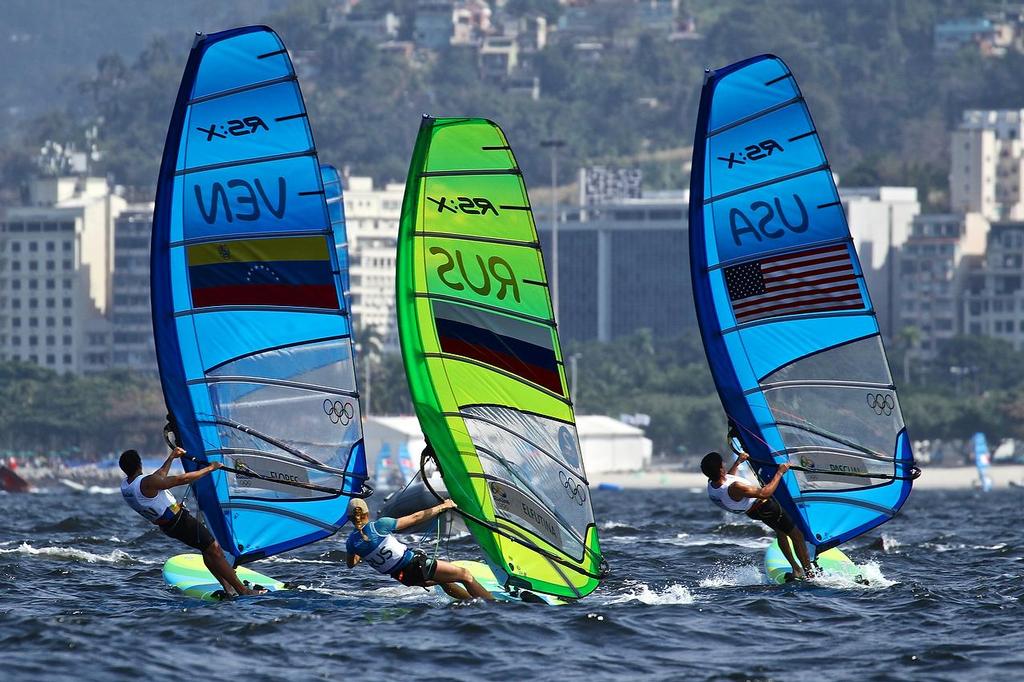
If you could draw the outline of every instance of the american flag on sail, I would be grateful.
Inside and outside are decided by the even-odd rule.
[[[786,315],[864,309],[866,305],[851,258],[850,248],[846,243],[837,245],[804,250],[727,267],[724,272],[729,296],[738,323]]]

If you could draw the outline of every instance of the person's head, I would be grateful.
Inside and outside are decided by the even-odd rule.
[[[142,467],[141,458],[138,452],[133,449],[124,451],[120,456],[119,461],[120,467],[127,477],[141,472]]]
[[[721,455],[717,452],[712,451],[705,455],[701,462],[701,469],[704,474],[709,480],[714,481],[719,479],[723,471],[723,461]]]
[[[361,534],[364,540],[368,541],[369,539],[363,530],[363,526],[367,523],[369,516],[368,504],[362,498],[353,498],[348,502],[347,513],[349,518],[357,529]]]

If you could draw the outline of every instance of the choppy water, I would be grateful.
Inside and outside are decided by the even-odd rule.
[[[755,523],[724,518],[698,491],[595,491],[594,501],[613,575],[590,598],[563,608],[510,603],[455,606],[431,593],[398,585],[361,567],[350,573],[332,540],[253,567],[280,579],[300,582],[312,588],[214,605],[185,599],[163,586],[161,562],[180,548],[131,512],[117,495],[98,490],[0,496],[0,678],[22,680],[75,679],[84,680],[212,678],[256,680],[361,679],[569,680],[582,679],[928,679],[1021,679],[1024,668],[1024,490],[991,492],[914,492],[903,513],[883,529],[843,547],[873,581],[870,587],[839,581],[778,587],[764,585],[761,558],[769,539]],[[448,548],[453,558],[478,558],[469,539],[454,539]]]

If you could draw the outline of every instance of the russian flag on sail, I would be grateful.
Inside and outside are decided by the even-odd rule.
[[[469,306],[435,301],[433,307],[435,323],[442,352],[473,359],[514,375],[545,388],[560,396],[565,396],[554,347],[551,327]]]
[[[307,237],[246,239],[194,245],[187,248],[189,278],[194,308],[219,306],[274,306],[319,308],[336,310],[340,309],[326,237]]]
[[[866,305],[847,243],[832,246],[808,249],[753,261],[725,268],[725,279],[734,314],[739,323],[785,315],[863,309]]]

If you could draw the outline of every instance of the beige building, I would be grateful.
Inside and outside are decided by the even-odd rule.
[[[153,203],[128,206],[115,221],[114,235],[113,268],[111,275],[111,305],[108,316],[111,324],[111,363],[113,367],[153,373],[157,372],[157,367],[152,323],[150,289],[150,256],[152,233]]]
[[[950,197],[952,211],[956,213],[980,213],[991,221],[1024,219],[1024,148],[1021,143],[1024,132],[1024,109],[1011,110],[966,110],[958,128],[952,132],[951,146]]]
[[[934,357],[941,342],[966,332],[962,311],[962,293],[971,267],[979,262],[984,254],[989,226],[988,222],[980,213],[964,214],[926,214],[915,217],[911,234],[900,254],[897,306],[899,313],[896,334],[911,328],[917,330],[915,355],[924,358]]]
[[[897,303],[895,283],[898,277],[897,265],[899,249],[908,241],[914,219],[921,211],[915,187],[888,187],[849,188],[840,186],[839,192],[848,223],[883,334],[890,335],[896,326]]]
[[[112,193],[104,178],[59,177],[34,180],[30,185],[28,203],[23,206],[7,207],[0,218],[0,360],[22,360],[62,372],[85,372],[105,370],[110,365],[110,327],[104,315],[109,311],[113,223],[127,204],[124,199]]]
[[[988,336],[1009,341],[1018,350],[1024,348],[1024,222],[1018,221],[994,222],[988,234],[987,245],[984,257],[968,274],[963,295],[962,307],[964,322],[964,330],[967,334]]]
[[[383,189],[375,189],[372,178],[351,176],[344,178],[344,203],[350,263],[352,317],[355,329],[372,328],[380,335],[387,350],[397,350],[398,346],[395,310],[395,278],[396,250],[404,187],[403,183],[387,183]]]

